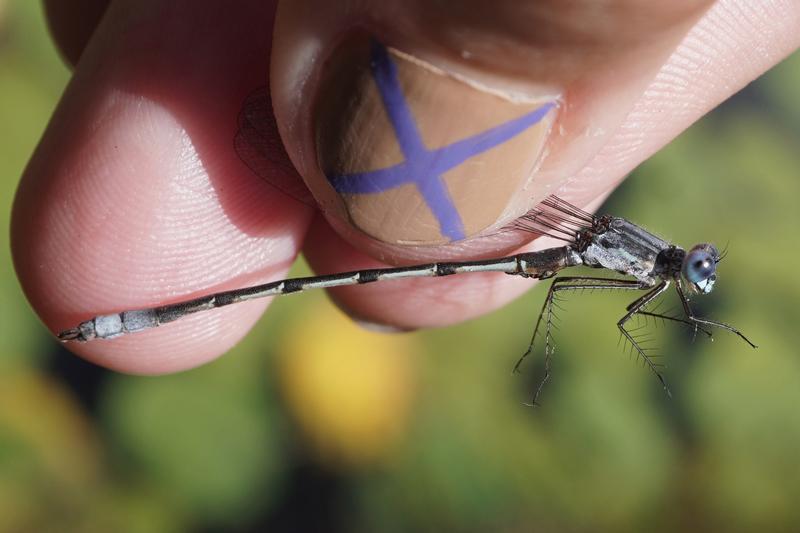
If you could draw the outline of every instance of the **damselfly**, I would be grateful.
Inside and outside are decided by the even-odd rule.
[[[620,333],[659,380],[668,395],[669,390],[660,370],[661,366],[626,326],[633,316],[639,315],[682,323],[711,337],[710,328],[715,327],[734,333],[755,349],[754,344],[737,329],[724,323],[695,316],[690,306],[689,294],[710,294],[716,281],[716,266],[722,258],[714,244],[697,244],[687,251],[660,238],[625,219],[608,215],[592,215],[555,196],[551,196],[515,223],[516,228],[562,240],[566,245],[494,259],[435,263],[403,267],[361,270],[328,275],[287,279],[250,287],[221,292],[169,305],[97,316],[59,334],[61,341],[87,341],[112,338],[156,327],[195,313],[254,299],[317,289],[421,277],[433,277],[475,272],[500,272],[525,278],[545,279],[553,278],[527,350],[517,363],[515,371],[532,351],[544,323],[545,375],[534,396],[534,404],[542,386],[549,378],[552,353],[551,331],[554,303],[559,292],[588,289],[644,291],[642,295],[629,304],[617,324]],[[683,316],[670,316],[647,308],[673,284],[682,305]],[[624,274],[628,279],[585,276],[554,277],[561,269],[583,265]]]

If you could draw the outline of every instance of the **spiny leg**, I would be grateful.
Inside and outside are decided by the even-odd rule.
[[[531,405],[536,406],[539,395],[543,387],[550,377],[553,348],[550,342],[553,312],[552,308],[555,303],[555,294],[563,290],[596,289],[642,290],[648,288],[640,282],[633,280],[614,279],[594,277],[560,277],[553,280],[539,316],[527,350],[517,362],[514,367],[513,372],[518,372],[522,363],[527,356],[532,353],[542,320],[543,316],[547,315],[545,337],[545,373],[536,390]]]
[[[617,325],[622,335],[628,340],[632,347],[658,379],[669,397],[671,397],[671,393],[667,384],[659,370],[661,365],[654,362],[651,356],[647,355],[646,350],[642,348],[639,341],[625,328],[625,324],[644,307],[665,291],[669,285],[669,281],[662,281],[661,283],[628,306],[626,314],[618,321]]]
[[[554,283],[551,287],[551,294],[547,301],[547,314],[545,330],[545,348],[544,346],[545,359],[544,364],[545,372],[537,387],[531,402],[530,406],[537,406],[537,401],[540,393],[544,386],[550,379],[552,363],[552,355],[554,352],[554,347],[551,341],[551,333],[553,313],[553,309],[556,299],[555,295],[557,291]],[[533,338],[528,349],[525,353],[529,353],[533,348]]]
[[[684,292],[681,285],[681,280],[676,280],[676,289],[682,304],[687,320],[699,327],[702,325],[721,328],[737,335],[754,349],[758,347],[752,342],[742,333],[737,329],[727,324],[713,320],[695,317],[689,304],[689,301]]]
[[[713,334],[708,330],[699,326],[699,325],[683,318],[674,316],[674,312],[669,314],[660,311],[662,301],[653,309],[646,311],[641,307],[636,314],[637,317],[645,317],[645,323],[647,323],[646,317],[652,317],[664,321],[668,320],[684,324],[692,328],[693,335],[692,342],[696,339],[697,332],[701,331],[708,336],[711,341],[713,341]],[[636,303],[635,301],[627,306],[626,310],[630,311]]]
[[[545,374],[538,386],[530,405],[535,407],[539,393],[544,385],[550,379],[551,357],[549,347],[550,329],[552,313],[552,306],[556,290],[555,289],[559,282],[567,278],[555,278],[551,284],[536,323],[529,345],[527,349],[514,366],[512,373],[519,373],[521,365],[525,358],[532,353],[537,335],[542,322],[542,318],[547,312],[547,321],[545,347]]]
[[[707,335],[713,341],[713,336],[712,332],[700,326],[695,322],[682,318],[654,312],[640,310],[637,314],[639,316],[648,316],[660,319],[673,321],[685,324],[692,328],[695,332],[699,331]]]
[[[520,373],[520,367],[526,357],[532,353],[533,347],[541,324],[542,318],[549,306],[555,292],[554,289],[557,284],[564,278],[557,278],[552,281],[535,326],[528,348],[516,363],[513,368],[512,373]]]

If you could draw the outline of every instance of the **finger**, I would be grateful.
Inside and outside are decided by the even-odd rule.
[[[68,64],[73,67],[76,65],[83,51],[105,12],[108,5],[108,0],[44,0],[43,5],[48,26],[55,44]]]
[[[251,92],[266,80],[274,7],[260,1],[238,2],[235,10],[215,2],[185,2],[114,2],[86,49],[77,70],[21,182],[13,211],[12,242],[16,269],[28,298],[50,330],[59,331],[99,314],[159,305],[283,276],[293,260],[308,221],[308,208],[291,200],[252,174],[233,150],[239,107]],[[129,372],[156,373],[193,367],[226,351],[249,329],[265,307],[265,302],[254,302],[198,315],[154,330],[112,340],[68,345],[77,353],[100,364]],[[271,153],[271,160],[280,161],[281,153]]]
[[[370,255],[392,263],[464,256],[483,256],[496,252],[496,240],[469,238],[496,229],[554,191],[582,207],[606,194],[635,166],[709,110],[797,47],[800,7],[794,4],[711,2],[585,4],[496,2],[437,3],[363,2],[347,11],[326,10],[327,3],[309,1],[280,4],[272,65],[273,96],[279,127],[291,157],[325,210],[329,222],[346,241]],[[533,112],[549,102],[557,103],[544,118],[520,134],[483,152],[468,153],[462,164],[445,171],[435,158],[420,157],[420,144],[430,153]],[[360,317],[407,326],[432,324],[433,303],[412,314],[397,302],[376,310],[365,300],[380,301],[381,286],[337,292],[337,299]],[[501,276],[488,294],[462,286],[465,312],[451,314],[453,323],[505,303],[527,286]],[[326,272],[364,261],[347,252],[347,261],[309,251],[315,269]],[[449,192],[450,214],[441,215],[440,202],[430,200],[422,182]],[[439,302],[447,289],[430,289],[430,302]],[[417,130],[409,151],[407,144],[411,121]],[[455,218],[461,220],[462,233],[449,231]],[[368,174],[363,191],[351,185]],[[426,280],[440,288],[443,280]],[[479,296],[485,304],[472,305]]]
[[[707,9],[709,1],[674,2],[657,7],[616,1],[592,8],[565,7],[564,2],[502,2],[489,5],[484,2],[363,2],[347,11],[316,0],[280,3],[272,62],[272,88],[278,124],[291,157],[330,218],[335,216],[384,246],[439,245],[466,239],[524,212],[580,169],[629,110],[633,94],[642,90],[691,25]]]

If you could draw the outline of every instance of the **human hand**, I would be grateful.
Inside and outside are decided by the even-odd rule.
[[[471,237],[506,222],[554,191],[578,205],[596,204],[635,166],[724,99],[800,45],[800,5],[771,2],[676,2],[660,4],[619,1],[599,8],[558,2],[365,2],[340,4],[303,0],[275,6],[273,2],[239,1],[235,8],[214,1],[113,2],[98,26],[87,13],[102,12],[107,2],[46,3],[57,44],[71,62],[80,56],[73,79],[23,177],[13,211],[12,242],[17,273],[32,304],[49,328],[58,331],[96,314],[151,306],[283,277],[300,249],[317,272],[332,272],[377,266],[376,258],[393,263],[478,257],[497,252],[497,241]],[[340,289],[334,298],[357,318],[407,328],[446,325],[501,307],[530,286],[507,276],[466,276]],[[223,353],[245,334],[265,308],[267,302],[252,302],[195,316],[158,329],[109,341],[70,346],[80,355],[108,367],[131,372],[162,373],[197,366]],[[268,71],[277,122],[287,152],[324,209],[326,219],[254,177],[233,150],[236,117],[246,96],[266,81]],[[412,183],[407,188],[341,199],[328,184],[339,176],[382,169],[425,157],[421,150],[405,149],[397,138],[435,150],[527,116],[532,120],[486,149],[485,144],[456,152],[448,168],[432,157],[428,164],[445,174],[451,214],[439,216],[442,203],[419,194]],[[369,61],[397,71],[397,83],[381,91]],[[390,90],[402,95],[405,105],[384,103]],[[405,108],[411,111],[404,131],[396,121]],[[275,163],[276,174],[289,166]],[[286,157],[276,148],[275,162]]]

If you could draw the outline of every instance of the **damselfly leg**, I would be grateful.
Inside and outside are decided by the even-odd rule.
[[[595,277],[579,277],[563,276],[553,280],[538,318],[527,350],[517,362],[514,368],[514,372],[518,372],[525,358],[532,353],[544,317],[545,325],[545,373],[534,394],[531,405],[537,405],[538,398],[544,386],[550,377],[554,347],[551,341],[551,332],[553,325],[553,308],[557,300],[556,294],[563,291],[588,290],[645,290],[651,287],[637,280],[614,279]],[[657,287],[658,293],[654,290],[649,292],[629,306],[627,314],[619,321],[618,326],[625,336],[632,344],[639,355],[664,385],[664,380],[658,370],[658,366],[623,326],[634,314],[662,292],[664,288]]]
[[[663,365],[655,362],[652,354],[647,354],[648,348],[643,347],[640,343],[625,326],[628,321],[667,289],[670,283],[667,279],[630,304],[627,308],[627,312],[617,323],[618,328],[623,335],[646,364],[659,380],[668,396],[672,396],[667,384],[660,371]],[[640,285],[642,289],[648,288]]]
[[[698,331],[703,333],[709,337],[709,339],[713,340],[713,336],[712,332],[702,327],[697,323],[684,318],[669,315],[661,313],[648,311],[644,310],[640,310],[637,314],[637,316],[652,317],[657,319],[673,321],[674,322],[681,323],[690,327],[696,335]]]
[[[679,280],[676,280],[676,289],[686,315],[686,319],[691,323],[696,325],[701,330],[703,325],[708,326],[721,328],[737,335],[745,342],[753,348],[757,348],[757,346],[752,342],[740,331],[732,326],[724,323],[708,319],[696,317],[693,313],[689,304],[689,300],[684,291]]]

